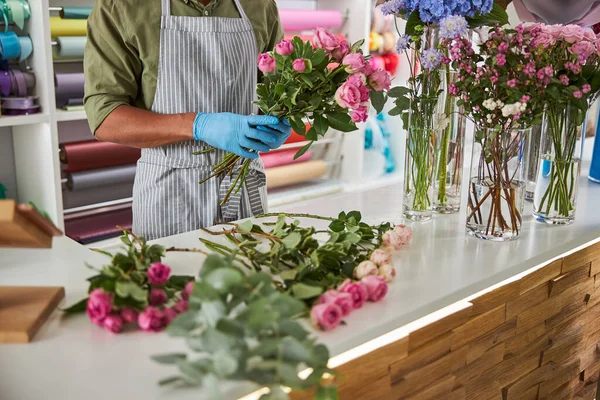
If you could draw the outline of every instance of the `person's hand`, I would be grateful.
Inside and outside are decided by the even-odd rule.
[[[285,119],[281,121],[278,120],[277,124],[271,124],[267,126],[258,126],[258,129],[265,132],[270,133],[276,136],[277,140],[271,143],[266,144],[272,149],[276,149],[285,143],[291,134],[291,128],[288,120]]]
[[[247,116],[231,113],[198,113],[194,122],[193,133],[195,140],[202,141],[213,147],[233,153],[246,158],[254,159],[258,157],[257,152],[268,152],[274,146],[278,147],[283,135],[279,129],[269,128],[268,126],[280,127],[281,123],[276,117],[268,116]]]

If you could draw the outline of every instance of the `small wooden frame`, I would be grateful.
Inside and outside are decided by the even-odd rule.
[[[51,248],[53,236],[62,236],[63,233],[50,221],[39,214],[32,205],[18,204],[13,200],[0,200],[0,248],[4,247],[13,248]]]

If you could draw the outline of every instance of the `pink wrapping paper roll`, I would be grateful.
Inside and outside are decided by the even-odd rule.
[[[285,31],[293,31],[295,32],[307,30],[311,30],[318,27],[325,28],[329,28],[338,27],[342,25],[343,20],[341,12],[334,10],[279,10],[282,25]]]
[[[293,150],[287,150],[265,153],[260,155],[263,162],[265,168],[270,168],[293,164],[308,161],[311,159],[311,154],[309,150],[297,159],[294,161],[294,156],[297,152],[297,150]]]

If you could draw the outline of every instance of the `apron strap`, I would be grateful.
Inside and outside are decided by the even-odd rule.
[[[162,12],[162,16],[170,16],[171,14],[171,6],[170,1],[172,0],[161,0]]]
[[[248,19],[244,10],[239,1],[240,0],[234,0],[235,5],[237,8],[238,12],[239,12],[242,19]]]
[[[246,190],[253,215],[259,215],[264,213],[265,211],[260,200],[260,188],[266,186],[266,175],[262,172],[251,168],[247,173],[244,185]],[[241,201],[244,191],[242,187],[237,193],[232,192],[227,202],[221,208],[223,218],[231,220],[240,219],[239,214]],[[231,175],[228,174],[221,182],[219,190],[219,202],[222,202],[235,180],[235,177],[240,173],[241,168],[237,167]]]

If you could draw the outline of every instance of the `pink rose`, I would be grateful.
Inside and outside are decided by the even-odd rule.
[[[125,323],[132,323],[136,321],[138,317],[138,313],[133,310],[134,309],[128,308],[124,308],[120,311],[120,315],[124,322]]]
[[[345,83],[340,86],[337,90],[335,94],[335,99],[338,105],[343,108],[356,108],[360,105],[361,101],[361,94],[359,88],[352,84],[346,81]]]
[[[316,305],[312,307],[311,312],[311,320],[314,326],[325,331],[333,329],[339,325],[343,316],[341,308],[337,305],[333,303],[322,303]]]
[[[329,290],[321,295],[319,299],[319,303],[333,303],[337,305],[341,308],[343,317],[347,315],[353,310],[353,305],[352,296],[348,293],[343,292],[339,292],[335,290]]]
[[[344,58],[350,51],[350,46],[348,42],[345,40],[341,40],[343,41],[340,41],[339,47],[332,51],[332,55],[336,60],[341,62]]]
[[[347,278],[338,289],[339,292],[349,293],[352,297],[353,304],[353,308],[356,309],[361,308],[364,303],[368,297],[368,293],[366,287],[365,287],[359,283],[352,282]]]
[[[386,253],[390,259],[391,259],[396,251],[395,247],[389,245],[387,246],[384,245],[382,248]]]
[[[359,107],[353,110],[351,114],[351,121],[355,123],[364,122],[367,120],[368,116],[368,110],[366,106],[359,106]]]
[[[291,41],[289,40],[285,40],[285,39],[276,45],[275,50],[276,53],[282,56],[286,56],[291,54],[292,53],[294,49]]]
[[[86,309],[86,313],[92,322],[93,323],[99,326],[103,326],[104,319],[108,316],[111,311],[112,307],[112,300],[111,295],[107,294],[101,289],[94,289],[90,294],[87,302]]]
[[[177,317],[178,313],[174,308],[168,308],[164,310],[164,314],[166,317],[169,323],[175,319]]]
[[[596,49],[597,54],[600,55],[600,38],[597,39],[595,43]]]
[[[353,73],[361,71],[367,64],[362,54],[358,53],[352,53],[345,56],[343,60],[342,64],[346,66],[345,70],[349,73]]]
[[[555,39],[561,38],[560,37],[562,33],[562,25],[542,25],[542,32],[545,33],[549,34]]]
[[[149,305],[143,312],[139,314],[138,319],[138,324],[140,328],[145,331],[156,332],[162,331],[169,323],[168,318],[165,314],[156,308]]]
[[[582,92],[585,94],[589,93],[591,90],[591,85],[586,83],[582,87]]]
[[[411,228],[403,224],[399,224],[394,227],[394,231],[399,238],[402,245],[407,244],[409,243],[412,238],[413,233]]]
[[[148,279],[151,285],[157,286],[164,285],[168,281],[171,270],[168,266],[158,262],[154,262],[156,263],[152,263],[147,273]]]
[[[374,262],[370,261],[367,260],[360,263],[354,270],[353,274],[355,278],[360,279],[369,275],[377,275],[377,266]]]
[[[183,300],[189,300],[189,298],[191,295],[192,294],[195,282],[196,281],[191,281],[187,283],[183,291],[181,292],[181,296]]]
[[[570,81],[567,75],[563,74],[562,73],[559,77],[559,79],[563,85],[568,86],[570,82]]]
[[[268,53],[263,53],[258,56],[258,67],[261,72],[266,73],[271,73],[275,71],[276,69],[276,62],[274,58]]]
[[[184,300],[181,300],[177,302],[173,308],[179,313],[183,313],[189,310],[189,304],[188,302]]]
[[[556,40],[554,36],[549,33],[544,32],[540,32],[535,38],[533,41],[533,45],[537,47],[537,46],[541,46],[544,48],[550,47],[556,43]]]
[[[583,31],[584,38],[590,42],[594,43],[597,39],[597,37],[593,30],[590,28],[584,28]]]
[[[104,321],[103,325],[106,330],[112,333],[118,333],[122,332],[123,328],[123,321],[121,317],[118,315],[112,314],[107,316],[104,320]]]
[[[360,101],[364,103],[369,100],[369,89],[365,85],[366,80],[366,76],[360,73],[356,73],[348,77],[347,82],[355,86],[359,89],[360,95]]]
[[[376,249],[371,255],[370,260],[378,266],[380,266],[389,262],[390,262],[390,256],[385,250],[381,249]]]
[[[577,90],[573,92],[573,96],[578,99],[581,99],[583,94],[581,90]]]
[[[396,275],[396,272],[394,267],[390,264],[384,264],[379,267],[378,276],[382,278],[388,283],[393,281]]]
[[[572,45],[568,50],[572,54],[577,55],[580,63],[585,63],[590,56],[594,53],[596,49],[594,44],[586,41],[582,41]]]
[[[359,283],[366,288],[368,295],[368,299],[373,302],[377,302],[384,298],[388,290],[388,286],[384,279],[378,276],[371,275],[364,278]]]
[[[389,90],[391,86],[391,81],[390,76],[388,72],[383,70],[377,70],[372,73],[369,77],[369,86],[376,91]]]
[[[320,28],[316,28],[313,38],[313,43],[316,48],[321,48],[330,54],[340,47],[340,42],[338,38],[326,29]]]
[[[562,36],[566,42],[571,43],[575,43],[580,41],[584,39],[584,34],[582,28],[576,25],[567,25],[562,28]]]
[[[371,60],[373,60],[373,58],[371,58],[367,64],[362,70],[361,73],[368,77],[369,76],[374,72],[374,69],[371,64]]]
[[[385,246],[391,246],[398,250],[403,244],[404,243],[402,238],[392,229],[384,233],[382,237],[383,242]]]
[[[293,61],[292,66],[295,72],[301,73],[304,72],[306,68],[306,64],[304,59],[300,58]]]
[[[149,297],[149,301],[150,305],[155,306],[159,306],[163,304],[167,301],[167,296],[164,290],[160,289],[152,289],[150,292]]]

